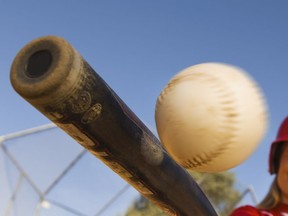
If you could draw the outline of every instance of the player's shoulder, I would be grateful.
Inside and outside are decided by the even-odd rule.
[[[260,211],[256,208],[252,206],[248,205],[244,206],[242,206],[234,210],[230,216],[260,216],[262,215]]]

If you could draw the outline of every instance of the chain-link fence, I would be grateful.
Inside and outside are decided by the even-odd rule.
[[[95,216],[116,216],[123,215],[134,200],[138,197],[138,193],[117,175],[54,125],[46,125],[15,133],[1,136],[0,161],[0,187],[1,191],[0,200],[0,215],[7,216]]]

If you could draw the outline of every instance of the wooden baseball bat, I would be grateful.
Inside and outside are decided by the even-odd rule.
[[[20,50],[13,62],[11,69],[11,82],[15,90],[26,100],[88,150],[129,183],[142,194],[161,208],[169,215],[186,216],[212,216],[217,214],[201,189],[185,169],[174,162],[163,148],[158,140],[150,131],[105,82],[67,41],[61,38],[53,36],[47,36],[33,40]]]

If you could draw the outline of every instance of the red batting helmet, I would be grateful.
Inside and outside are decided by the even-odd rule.
[[[279,128],[278,133],[276,139],[272,144],[270,149],[269,162],[269,170],[270,174],[274,174],[277,173],[279,167],[280,151],[278,150],[281,145],[280,144],[284,142],[288,142],[288,115],[284,120]]]

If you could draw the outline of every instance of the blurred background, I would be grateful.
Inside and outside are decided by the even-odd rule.
[[[26,43],[40,36],[49,35],[61,36],[70,42],[99,74],[156,135],[154,112],[156,100],[161,91],[170,79],[181,70],[189,66],[205,62],[221,62],[236,65],[247,71],[259,85],[265,94],[269,113],[269,127],[266,135],[257,149],[246,162],[224,173],[211,175],[195,173],[191,174],[206,191],[215,207],[224,215],[231,209],[239,205],[247,204],[254,205],[264,197],[273,179],[268,173],[268,155],[271,142],[274,138],[282,120],[287,114],[288,101],[284,98],[287,92],[288,32],[288,2],[283,0],[275,2],[267,1],[204,1],[185,0],[178,2],[170,0],[144,1],[122,0],[124,1],[98,0],[73,1],[63,0],[38,1],[34,0],[18,1],[0,0],[0,121],[0,215],[6,216],[55,215],[101,215],[148,215],[147,211],[155,215],[164,214],[155,209],[130,186],[92,155],[87,152],[15,93],[11,86],[9,78],[10,67],[16,54]],[[214,191],[224,192],[219,194]]]

